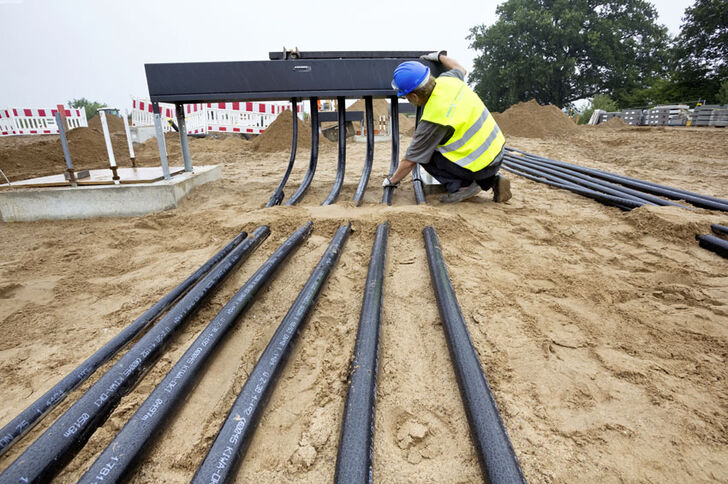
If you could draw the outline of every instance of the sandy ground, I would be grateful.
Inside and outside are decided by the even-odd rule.
[[[176,335],[163,356],[55,481],[74,483],[226,301],[293,229],[313,219],[315,232],[254,303],[207,366],[196,387],[142,459],[131,482],[187,482],[205,454],[237,392],[341,222],[351,220],[355,228],[268,405],[237,479],[241,482],[324,482],[332,480],[349,363],[354,343],[367,264],[377,223],[390,219],[391,231],[386,272],[374,453],[374,479],[378,482],[478,482],[481,478],[430,283],[421,229],[430,223],[436,227],[459,301],[526,477],[530,482],[728,482],[728,261],[698,247],[693,235],[708,232],[710,223],[728,224],[728,214],[697,209],[641,208],[629,213],[523,179],[512,177],[514,197],[508,204],[493,204],[488,193],[456,206],[441,205],[433,194],[427,206],[416,206],[409,180],[398,189],[393,207],[380,206],[380,182],[389,165],[389,144],[376,143],[376,164],[362,208],[350,206],[364,157],[364,143],[349,145],[346,185],[336,206],[320,207],[335,177],[336,145],[323,145],[314,185],[298,207],[263,208],[286,165],[288,153],[256,154],[244,140],[194,140],[190,142],[195,164],[222,164],[225,179],[195,191],[175,210],[134,218],[0,224],[0,390],[0,425],[7,422],[242,230],[269,223],[273,234]],[[582,128],[567,138],[508,138],[509,145],[540,154],[728,198],[728,132],[714,128]],[[2,470],[98,377],[98,372],[0,460]],[[287,193],[291,194],[304,174],[309,150],[302,147]]]

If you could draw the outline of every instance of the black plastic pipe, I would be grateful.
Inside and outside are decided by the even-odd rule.
[[[728,235],[728,227],[722,225],[716,224],[712,224],[711,227],[714,233],[721,235]]]
[[[707,234],[705,235],[697,235],[696,238],[699,241],[699,245],[704,248],[712,251],[724,258],[728,258],[728,241],[722,239],[718,237],[711,235]]]
[[[600,184],[581,179],[575,176],[549,169],[548,167],[533,164],[526,161],[518,160],[506,154],[503,158],[503,163],[507,166],[511,166],[530,174],[537,176],[549,176],[552,181],[567,183],[568,182],[580,186],[592,189],[596,191],[627,199],[639,204],[656,205],[656,204],[617,189],[603,186]]]
[[[109,370],[66,411],[0,475],[0,482],[48,482],[63,467],[68,463],[94,432],[108,417],[123,396],[128,393],[143,375],[156,361],[165,344],[189,317],[237,265],[249,255],[269,234],[269,227],[263,226],[256,229],[252,235],[232,250],[228,256],[219,263],[171,309]]]
[[[348,237],[351,227],[349,222],[338,229],[332,241],[258,360],[232,407],[213,444],[193,478],[191,483],[231,482],[246,452],[263,411],[290,354],[297,338],[327,279],[338,258],[343,245]]]
[[[413,188],[415,196],[416,203],[419,204],[426,203],[426,197],[424,191],[423,183],[421,177],[421,169],[419,164],[415,164],[412,172],[413,182]],[[415,124],[415,131],[419,124],[423,111],[423,107],[417,105],[416,109]]]
[[[337,98],[338,114],[338,152],[337,171],[334,184],[330,193],[322,205],[329,205],[336,202],[344,181],[345,171],[346,147],[346,121],[345,117],[346,113],[345,98],[341,96]]]
[[[373,163],[374,149],[374,132],[373,109],[373,101],[371,96],[365,96],[365,113],[367,134],[366,147],[366,157],[360,181],[352,200],[355,202],[356,206],[361,205],[371,173]]]
[[[693,208],[675,202],[658,197],[642,191],[632,189],[619,184],[613,183],[575,171],[543,162],[519,156],[505,155],[505,159],[523,164],[534,168],[557,176],[561,176],[578,184],[596,189],[617,196],[621,196],[625,198],[631,198],[636,201],[641,201],[646,204],[664,206],[675,206],[691,210]],[[582,183],[582,180],[589,183]]]
[[[350,381],[344,411],[336,464],[334,481],[339,484],[371,482],[377,373],[382,307],[383,282],[389,229],[389,222],[384,222],[378,226],[369,265],[353,358],[350,370]]]
[[[681,194],[699,198],[706,200],[713,201],[723,204],[728,204],[728,200],[722,198],[714,197],[673,187],[652,182],[638,179],[624,175],[616,174],[602,170],[591,168],[589,169],[604,175],[609,175],[624,180],[648,185],[655,188],[667,190]],[[576,167],[580,165],[572,165],[568,163],[532,154],[511,147],[507,147],[508,150],[524,154],[525,155],[536,158],[549,163],[559,163]]]
[[[81,478],[79,482],[92,483],[103,481],[117,482],[130,471],[141,452],[161,428],[175,408],[184,398],[205,363],[226,335],[237,323],[243,313],[252,302],[260,289],[266,285],[271,278],[293,252],[310,234],[313,226],[312,222],[308,222],[289,237],[235,294],[196,339],[173,367]]]
[[[459,305],[450,279],[436,232],[432,225],[423,229],[429,269],[444,330],[470,429],[484,476],[490,484],[526,482],[491,390],[477,355]]]
[[[298,128],[297,103],[297,98],[292,98],[291,102],[292,104],[292,133],[291,152],[288,165],[281,181],[266,205],[267,208],[281,203],[284,197],[284,188],[291,173],[295,162],[297,148]]]
[[[310,97],[311,117],[311,150],[309,166],[307,171],[301,184],[294,194],[290,198],[286,203],[287,207],[296,204],[303,196],[309,187],[313,179],[316,170],[318,157],[319,145],[319,128],[318,105],[318,97]]]
[[[392,152],[389,173],[389,177],[396,171],[399,161],[399,146],[400,142],[399,135],[399,104],[397,95],[390,97],[390,123],[392,142]],[[387,205],[391,205],[394,191],[394,187],[384,187],[383,194],[382,203],[386,203]]]
[[[24,410],[0,430],[0,456],[6,451],[21,437],[38,423],[48,412],[65,399],[67,395],[82,383],[101,366],[109,360],[168,308],[182,295],[205,275],[219,262],[247,237],[247,233],[242,232],[191,275],[120,332],[59,382]]]
[[[717,199],[714,197],[709,197],[695,193],[682,190],[678,190],[670,187],[640,180],[599,170],[563,162],[542,157],[511,148],[509,150],[521,153],[528,157],[555,165],[564,167],[616,183],[645,192],[664,197],[677,200],[684,200],[698,207],[714,210],[728,211],[728,200]]]
[[[595,200],[608,205],[617,207],[623,210],[630,210],[642,205],[626,199],[598,192],[564,181],[555,181],[545,178],[547,175],[540,174],[535,176],[505,164],[503,166],[504,170],[534,181],[572,192]]]

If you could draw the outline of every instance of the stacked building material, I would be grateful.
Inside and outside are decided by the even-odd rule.
[[[691,118],[691,125],[696,126],[710,126],[723,127],[728,126],[728,105],[703,105],[695,108]]]

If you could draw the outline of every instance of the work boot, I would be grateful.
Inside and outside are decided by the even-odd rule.
[[[510,180],[500,174],[496,174],[494,182],[493,187],[494,196],[493,194],[493,200],[498,203],[506,202],[512,198],[512,194],[510,188]]]
[[[455,192],[446,194],[439,199],[443,203],[457,203],[472,197],[478,194],[481,190],[480,186],[474,181],[472,184],[466,187],[462,187]]]

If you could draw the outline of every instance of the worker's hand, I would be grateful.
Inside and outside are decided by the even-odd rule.
[[[394,183],[391,182],[389,177],[387,177],[383,180],[382,185],[382,187],[385,188],[389,187],[394,188],[398,187],[399,183],[400,182]]]
[[[439,62],[439,59],[440,55],[447,55],[447,51],[445,50],[441,50],[424,55],[420,56],[420,59],[426,60],[434,62]]]

